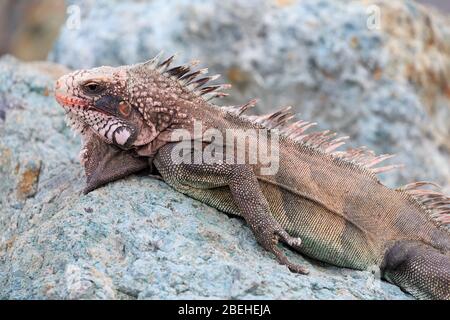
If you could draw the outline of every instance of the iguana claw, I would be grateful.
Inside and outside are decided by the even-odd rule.
[[[287,257],[284,252],[281,251],[275,244],[272,248],[267,248],[270,252],[274,253],[277,259],[281,264],[286,265],[289,269],[291,271],[297,273],[307,275],[305,274],[309,274],[309,270],[306,268],[298,264],[292,263]]]
[[[276,240],[271,248],[268,248],[268,250],[274,253],[280,263],[285,265],[293,272],[303,274],[309,274],[309,270],[303,266],[290,262],[284,253],[277,247],[278,239]],[[282,241],[286,243],[290,246],[297,249],[299,248],[302,242],[300,238],[290,236],[285,230],[280,230],[275,233]]]
[[[298,249],[301,245],[302,241],[301,238],[297,237],[293,237],[289,235],[286,231],[282,230],[281,230],[277,232],[277,233],[282,240],[290,246],[295,248]]]

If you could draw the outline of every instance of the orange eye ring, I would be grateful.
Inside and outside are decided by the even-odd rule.
[[[127,117],[131,114],[131,106],[125,101],[121,101],[119,104],[118,110],[121,115]]]

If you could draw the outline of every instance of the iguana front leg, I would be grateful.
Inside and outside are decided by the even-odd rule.
[[[308,274],[307,269],[291,262],[277,245],[280,240],[295,248],[301,246],[301,240],[290,236],[273,217],[268,203],[260,189],[259,183],[253,171],[251,166],[239,164],[175,164],[171,156],[171,151],[175,144],[169,144],[160,149],[154,160],[154,164],[165,181],[175,189],[194,198],[210,199],[214,201],[209,204],[219,209],[225,204],[217,204],[217,197],[205,196],[205,192],[215,192],[219,188],[227,186],[231,195],[222,196],[219,201],[233,201],[240,214],[246,221],[255,235],[257,240],[265,249],[274,254],[280,263],[285,265],[292,271],[303,274]]]

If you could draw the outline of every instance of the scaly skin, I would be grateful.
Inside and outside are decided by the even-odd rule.
[[[193,71],[187,65],[169,69],[173,56],[159,64],[157,57],[146,63],[115,68],[107,67],[78,71],[60,78],[56,85],[56,98],[68,113],[70,123],[84,138],[85,144],[81,157],[87,176],[86,193],[107,183],[154,165],[164,180],[175,189],[225,212],[243,217],[248,223],[259,243],[292,271],[307,274],[306,269],[289,261],[278,245],[279,240],[305,255],[339,266],[357,269],[365,269],[373,265],[380,266],[383,277],[418,298],[429,299],[450,299],[450,233],[441,226],[449,222],[450,198],[438,192],[420,187],[433,185],[429,183],[414,183],[395,190],[387,188],[378,181],[375,174],[395,167],[374,167],[390,156],[377,156],[364,149],[350,149],[346,151],[334,151],[344,142],[328,132],[304,133],[312,124],[302,121],[290,122],[292,116],[287,108],[270,115],[260,116],[246,116],[243,112],[254,105],[254,101],[239,107],[219,107],[208,102],[208,98],[225,95],[217,90],[225,86],[208,86],[207,82],[215,77],[197,78],[205,70]],[[263,130],[271,136],[279,132],[279,170],[271,174],[264,173],[265,164],[260,161],[239,163],[225,161],[230,155],[229,149],[204,137],[208,129],[215,129],[226,137],[229,129],[244,129]],[[196,140],[186,151],[193,163],[179,163],[173,158],[174,152],[187,140]],[[240,130],[236,135],[238,140],[246,141],[241,147],[247,152],[253,144],[261,145],[264,141],[258,136],[244,136]],[[216,156],[223,162],[203,163],[200,152],[216,145]],[[180,142],[177,129],[183,129],[192,135]],[[203,128],[199,136],[194,127],[195,122],[201,121]],[[231,158],[236,161],[236,153]]]

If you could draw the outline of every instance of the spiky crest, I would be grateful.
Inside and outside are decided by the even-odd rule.
[[[280,133],[287,138],[299,144],[332,156],[337,159],[358,165],[374,176],[375,174],[388,171],[400,166],[394,165],[382,167],[373,167],[392,156],[388,155],[383,155],[377,156],[371,151],[366,148],[349,149],[346,151],[334,151],[338,148],[343,145],[348,137],[342,137],[336,138],[336,133],[328,131],[323,131],[307,133],[308,129],[317,124],[300,120],[292,123],[291,121],[294,117],[290,107],[285,107],[273,113],[259,116],[249,115],[244,115],[243,113],[256,105],[257,100],[252,100],[243,105],[235,107],[223,107],[224,110],[234,115],[245,119],[253,123],[268,129],[279,129]],[[230,84],[214,85],[209,85],[209,83],[217,79],[220,75],[200,77],[199,76],[207,73],[207,69],[192,70],[192,67],[198,64],[198,61],[194,61],[188,64],[172,67],[171,65],[175,58],[175,54],[160,62],[162,52],[152,59],[137,66],[140,67],[149,68],[177,81],[184,87],[208,101],[214,98],[226,96],[227,94],[219,91],[230,88]]]
[[[374,152],[365,147],[355,148],[351,148],[344,151],[334,151],[344,144],[349,137],[345,136],[336,138],[337,134],[328,130],[322,131],[316,131],[308,133],[307,130],[318,124],[302,120],[291,122],[295,115],[291,113],[291,106],[285,107],[273,113],[258,116],[252,115],[243,115],[244,112],[256,104],[256,100],[252,100],[242,106],[232,107],[225,107],[225,111],[245,119],[253,123],[268,129],[278,129],[282,135],[300,145],[329,155],[336,159],[357,165],[372,175],[392,170],[402,166],[400,165],[392,165],[380,167],[374,167],[378,164],[394,156],[386,154],[376,156]]]
[[[221,75],[216,75],[201,77],[198,76],[208,73],[208,69],[206,68],[195,70],[192,69],[200,62],[197,59],[187,64],[173,67],[171,67],[172,62],[175,60],[176,54],[169,57],[161,62],[160,61],[163,54],[161,51],[157,56],[146,62],[133,66],[140,69],[145,69],[154,70],[174,80],[178,81],[181,85],[197,95],[202,97],[207,101],[215,98],[219,98],[229,95],[219,90],[225,90],[230,88],[231,84],[209,85],[209,83],[219,78]]]
[[[385,172],[400,167],[399,165],[393,165],[381,167],[373,167],[376,165],[392,157],[391,155],[383,155],[377,156],[371,151],[364,147],[345,151],[334,151],[345,143],[348,137],[340,137],[336,138],[336,133],[328,131],[322,131],[307,133],[308,129],[317,124],[301,120],[292,122],[293,116],[290,105],[270,114],[258,116],[252,115],[244,115],[245,112],[256,105],[258,100],[254,99],[241,106],[221,107],[227,112],[241,118],[268,129],[279,129],[280,133],[287,138],[299,144],[314,150],[330,155],[339,160],[354,164],[361,167],[373,176],[378,173]],[[219,91],[220,90],[229,88],[230,84],[214,85],[208,84],[221,76],[219,75],[200,77],[199,76],[207,73],[207,68],[195,70],[191,68],[199,63],[197,60],[185,65],[170,67],[175,58],[175,54],[161,62],[162,52],[155,57],[147,62],[136,66],[139,68],[148,68],[159,72],[164,75],[177,81],[184,87],[208,101],[214,98],[227,96],[227,94]]]
[[[438,224],[443,225],[450,226],[450,197],[438,191],[431,189],[423,189],[423,187],[428,187],[440,189],[440,186],[432,182],[424,181],[421,181],[408,184],[396,189],[398,191],[403,193],[407,195],[419,204],[423,208],[428,211],[430,215]]]
[[[336,133],[328,131],[330,130],[305,133],[309,129],[317,124],[301,120],[291,123],[289,123],[293,116],[290,111],[291,107],[285,107],[273,113],[259,116],[247,115],[243,115],[244,112],[255,105],[256,101],[252,100],[246,104],[236,107],[227,107],[226,111],[242,118],[244,118],[267,129],[279,129],[282,135],[298,144],[302,147],[308,147],[315,151],[321,152],[329,155],[335,159],[356,165],[376,179],[376,174],[391,171],[404,165],[391,165],[376,167],[380,163],[395,156],[388,154],[377,155],[366,147],[350,148],[344,151],[334,151],[338,148],[343,145],[348,138],[347,136],[336,138]],[[395,190],[401,192],[410,200],[417,204],[439,225],[443,225],[450,226],[450,197],[440,192],[426,189],[420,189],[424,186],[429,186],[440,187],[433,183],[421,181],[412,183],[399,188]]]
[[[224,111],[235,116],[267,129],[278,129],[281,135],[297,144],[301,147],[330,156],[335,160],[356,166],[375,179],[377,174],[393,170],[403,165],[391,165],[374,167],[380,163],[395,156],[387,154],[377,155],[366,147],[352,148],[342,151],[335,151],[345,143],[349,136],[336,137],[337,134],[328,130],[307,132],[308,129],[317,125],[317,123],[300,120],[290,122],[294,117],[289,106],[272,113],[264,115],[245,115],[244,113],[256,105],[258,100],[254,99],[240,106],[221,107]],[[195,70],[191,69],[198,64],[198,59],[187,64],[170,68],[171,63],[175,60],[175,54],[160,63],[162,52],[150,60],[137,66],[157,71],[164,75],[177,81],[184,87],[208,101],[214,98],[227,96],[228,94],[218,91],[230,88],[230,84],[214,85],[209,85],[209,83],[219,78],[221,75],[198,77],[207,73],[207,68]],[[440,225],[450,225],[450,197],[436,191],[420,188],[424,186],[438,186],[430,182],[415,182],[396,189],[429,213],[432,219]]]

